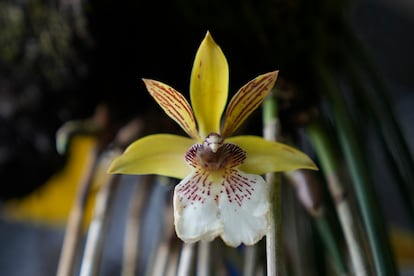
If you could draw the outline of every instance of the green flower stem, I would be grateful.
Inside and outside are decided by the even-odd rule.
[[[380,206],[377,200],[371,181],[367,172],[367,168],[363,160],[363,156],[358,144],[356,135],[353,130],[353,126],[343,100],[340,96],[329,72],[322,64],[315,64],[315,71],[323,86],[324,91],[329,99],[337,128],[339,139],[350,174],[360,209],[364,226],[367,233],[368,241],[372,251],[376,275],[382,276],[387,276],[396,275],[397,273],[390,246],[386,222],[382,216]]]
[[[339,173],[340,169],[339,158],[339,154],[336,150],[332,138],[329,137],[326,125],[322,121],[322,119],[316,119],[307,126],[306,130],[315,151],[317,155],[327,182],[329,191],[334,201],[336,209],[344,234],[350,255],[354,273],[359,276],[368,275],[368,267],[361,247],[362,243],[352,211],[343,186],[341,182]]]
[[[269,194],[271,205],[269,215],[269,229],[266,238],[267,273],[270,276],[277,276],[282,275],[283,270],[282,231],[281,223],[282,217],[281,186],[280,174],[272,173],[268,173],[266,176],[266,180],[269,184],[270,188]],[[278,131],[277,104],[275,99],[271,94],[264,100],[263,107],[264,138],[273,141],[277,140]]]

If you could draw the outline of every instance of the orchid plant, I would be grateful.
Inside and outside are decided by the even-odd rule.
[[[270,72],[256,77],[241,88],[230,101],[222,117],[227,102],[229,77],[228,65],[222,50],[215,42],[208,31],[197,52],[192,70],[190,88],[191,106],[182,94],[171,87],[159,81],[148,79],[143,80],[148,91],[169,117],[179,124],[189,137],[170,134],[156,134],[147,136],[132,143],[123,154],[114,159],[108,172],[126,174],[158,174],[182,180],[174,189],[174,220],[177,236],[185,242],[210,241],[220,236],[227,245],[237,247],[242,243],[252,245],[259,241],[268,231],[268,216],[271,202],[268,195],[269,187],[261,175],[270,172],[279,172],[300,169],[316,169],[315,165],[307,155],[287,145],[267,140],[257,136],[231,136],[241,125],[251,113],[257,109],[273,87],[279,71]]]

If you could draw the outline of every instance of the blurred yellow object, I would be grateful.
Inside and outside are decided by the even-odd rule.
[[[23,198],[10,200],[4,204],[2,212],[5,217],[16,220],[39,224],[44,224],[54,226],[65,226],[67,221],[68,216],[77,194],[79,185],[84,181],[84,176],[87,172],[88,167],[91,161],[96,143],[96,138],[90,135],[76,135],[71,139],[66,166],[60,171],[53,175],[46,183],[29,195]],[[86,227],[92,216],[96,192],[97,189],[92,189],[87,202],[84,223]],[[105,177],[101,175],[99,168],[93,181],[98,182],[104,181]],[[95,182],[92,187],[98,187]]]
[[[404,230],[396,227],[392,227],[390,232],[391,234],[391,242],[398,266],[403,270],[408,269],[414,270],[414,235],[413,231]]]

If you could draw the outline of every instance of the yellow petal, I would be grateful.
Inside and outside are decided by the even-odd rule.
[[[167,115],[180,125],[183,130],[191,137],[196,140],[199,140],[196,123],[191,107],[183,95],[171,87],[167,85],[157,81],[148,79],[143,79],[147,89],[151,95],[153,97],[166,113]]]
[[[195,115],[198,124],[200,136],[203,138],[211,132],[219,133],[220,127],[220,120],[227,100],[229,75],[228,67],[226,59],[220,48],[215,42],[208,32],[197,52],[193,66],[191,77],[190,92],[191,100]]]
[[[245,120],[252,112],[258,108],[264,99],[273,87],[278,75],[278,71],[274,71],[259,76],[252,80],[241,88],[234,96],[231,100],[227,108],[224,118],[224,124],[222,129],[221,134],[223,138],[230,136]]]
[[[289,171],[297,169],[309,169],[316,170],[318,169],[311,159],[307,155],[302,152],[287,145],[275,142],[269,141],[257,136],[237,136],[226,139],[225,142],[234,143],[246,151],[247,157],[243,164],[240,166],[240,170],[254,174],[262,174],[270,172],[274,172]]]
[[[112,163],[108,171],[110,173],[133,174],[157,174],[182,179],[191,173],[191,169],[186,163],[184,159],[185,153],[192,145],[194,141],[188,138],[180,136],[168,134],[157,134],[153,135],[147,136],[132,143],[121,156],[117,157]]]

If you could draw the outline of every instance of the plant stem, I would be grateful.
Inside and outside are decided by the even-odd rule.
[[[164,276],[165,274],[169,256],[175,252],[171,253],[174,249],[171,244],[173,240],[176,241],[176,235],[174,229],[173,206],[171,201],[172,197],[161,207],[164,208],[163,228],[164,230],[162,236],[159,238],[154,250],[150,252],[146,269],[145,275],[150,276]],[[157,179],[158,182],[167,182],[169,178],[158,176]]]
[[[166,261],[167,261],[164,273],[162,276],[177,276],[177,272],[179,261],[180,254],[181,250],[179,241],[176,239],[172,239],[170,245],[170,251]]]
[[[64,239],[60,258],[57,271],[57,276],[72,276],[74,273],[75,267],[77,260],[76,255],[78,257],[82,234],[82,224],[87,200],[91,186],[93,177],[98,161],[98,154],[97,149],[93,149],[88,155],[87,163],[84,170],[85,174],[83,179],[79,185],[74,204],[70,212],[68,220]]]
[[[332,260],[338,275],[347,275],[347,268],[342,253],[340,240],[336,238],[333,225],[335,221],[329,219],[328,212],[329,210],[326,205],[323,198],[322,185],[320,179],[316,177],[315,172],[307,170],[297,170],[289,172],[285,172],[284,175],[289,182],[294,186],[298,200],[306,210],[309,215],[313,218],[313,222],[316,224],[319,235],[328,253]]]
[[[80,272],[80,276],[91,276],[98,275],[100,262],[102,255],[102,251],[105,233],[107,228],[109,212],[114,199],[115,192],[119,179],[119,175],[111,175],[107,181],[100,189],[96,197],[94,216],[90,224],[82,262]]]
[[[185,276],[190,275],[190,271],[192,266],[192,261],[194,253],[194,243],[183,243],[182,250],[181,248],[181,253],[178,266],[177,276]]]
[[[246,246],[246,248],[244,250],[243,270],[243,275],[246,276],[251,276],[255,275],[256,264],[257,246],[255,245],[251,246]]]
[[[369,97],[367,89],[363,84],[360,73],[357,67],[355,59],[349,51],[343,50],[344,56],[344,61],[352,88],[357,99],[361,102],[361,106],[368,110],[373,119],[374,126],[379,130],[379,136],[383,146],[384,146],[385,159],[391,168],[390,172],[401,196],[402,202],[404,204],[411,219],[412,223],[414,223],[414,188],[412,184],[414,181],[414,167],[410,170],[410,152],[402,145],[397,145],[401,142],[394,140],[399,137],[395,130],[396,124],[394,127],[383,123],[389,120],[388,117],[393,115],[388,113],[393,110],[385,110],[377,105],[373,106],[372,103],[372,97]]]
[[[141,231],[141,223],[142,211],[147,201],[149,190],[149,186],[153,184],[154,180],[155,179],[153,175],[147,175],[140,177],[141,182],[134,185],[134,190],[131,197],[128,216],[126,224],[124,243],[123,261],[122,270],[122,276],[131,276],[135,275],[138,270],[136,265],[138,253],[138,248],[140,248],[140,242],[139,238]]]
[[[210,248],[210,244],[211,242],[204,241],[200,241],[198,244],[197,265],[197,271],[196,275],[199,276],[206,276],[210,275],[210,252],[211,252]]]
[[[340,168],[338,152],[335,151],[334,144],[328,135],[327,127],[323,124],[321,119],[316,119],[307,126],[307,133],[315,150],[319,160],[328,185],[329,191],[334,201],[336,209],[347,244],[350,255],[353,268],[355,275],[360,276],[367,275],[368,269],[361,246],[362,242],[358,233],[357,225],[354,219],[348,199],[344,190],[345,189],[340,180],[339,172]]]
[[[282,229],[281,225],[282,215],[281,188],[280,174],[272,173],[268,173],[266,176],[266,180],[269,186],[269,194],[271,206],[269,212],[269,228],[266,237],[267,274],[270,276],[277,276],[282,275],[283,268],[282,233]],[[264,138],[268,140],[276,141],[278,133],[277,104],[275,99],[271,94],[264,100],[263,107]]]
[[[333,230],[328,221],[326,216],[323,215],[315,218],[315,222],[318,230],[322,238],[323,242],[334,262],[338,273],[338,275],[347,275],[347,270],[341,254],[339,248],[338,243],[333,234]],[[354,275],[365,275],[363,274],[356,274]]]
[[[367,234],[368,239],[373,255],[373,259],[377,276],[389,276],[397,274],[389,242],[388,234],[386,229],[387,224],[382,216],[380,206],[375,196],[375,192],[372,186],[372,182],[369,178],[366,166],[363,160],[362,152],[359,146],[356,135],[353,131],[353,127],[348,112],[344,106],[344,102],[339,93],[327,69],[322,64],[315,64],[315,71],[319,80],[320,80],[326,93],[331,105],[339,136],[339,139],[344,155],[353,183],[356,196],[361,212],[362,218]]]

